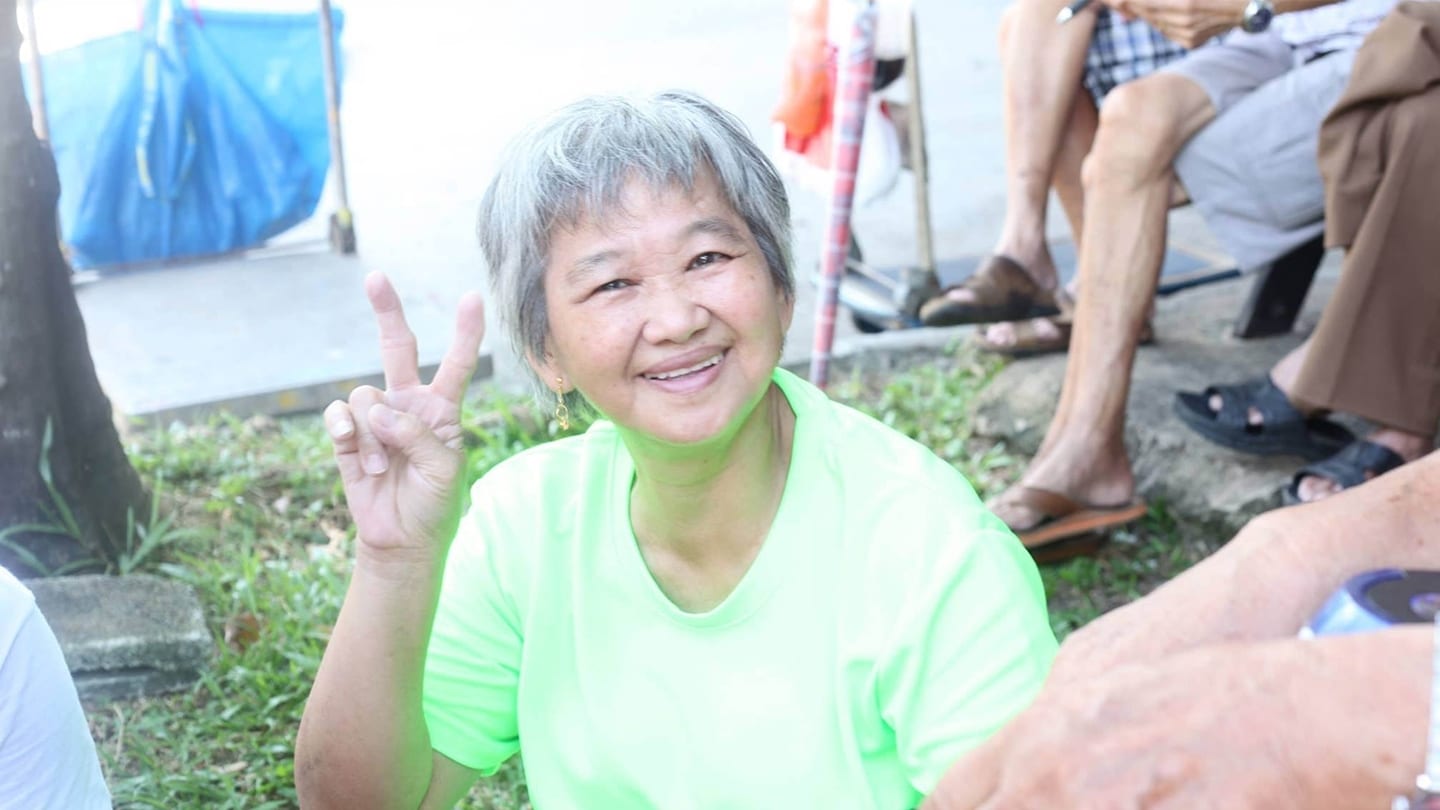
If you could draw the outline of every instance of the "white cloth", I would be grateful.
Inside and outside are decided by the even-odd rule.
[[[1303,11],[1277,15],[1271,28],[1295,50],[1298,61],[1303,63],[1322,53],[1357,49],[1361,42],[1394,6],[1397,0],[1343,0],[1335,3]]]
[[[56,638],[35,605],[32,594],[4,568],[0,566],[0,810],[110,810],[112,804],[83,711]]]

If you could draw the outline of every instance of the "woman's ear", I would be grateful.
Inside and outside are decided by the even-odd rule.
[[[544,385],[559,394],[565,393],[563,390],[556,390],[557,380],[563,380],[564,376],[552,354],[547,351],[544,355],[537,357],[534,353],[526,352],[526,360],[531,368]]]
[[[537,356],[530,352],[526,352],[526,362],[530,364],[530,368],[545,386],[558,395],[562,395],[571,388],[564,381],[564,371],[547,346],[545,355]]]

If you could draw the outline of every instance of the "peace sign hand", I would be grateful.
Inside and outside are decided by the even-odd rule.
[[[484,327],[483,304],[478,293],[467,293],[459,302],[454,339],[430,384],[420,384],[416,339],[405,319],[398,295],[385,275],[375,271],[365,278],[365,289],[378,323],[386,390],[364,385],[351,392],[348,402],[337,400],[325,409],[324,420],[332,442],[349,509],[357,527],[359,551],[387,557],[442,556],[458,525],[462,491],[463,448],[460,420],[462,398],[475,368]]]

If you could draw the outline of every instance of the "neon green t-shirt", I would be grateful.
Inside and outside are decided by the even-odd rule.
[[[981,503],[959,472],[917,444],[780,369],[774,378],[797,416],[790,467],[778,514],[751,568],[724,602],[705,614],[684,613],[664,596],[643,562],[628,520],[634,465],[613,425],[601,421],[583,435],[527,450],[497,466],[474,486],[470,510],[450,551],[426,662],[423,706],[433,749],[462,764],[488,773],[522,749],[531,798],[537,808],[907,808],[915,806],[953,760],[996,730],[1030,701],[1047,673],[1055,647],[1037,571],[1021,544]]]

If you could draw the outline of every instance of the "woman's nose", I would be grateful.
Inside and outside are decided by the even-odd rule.
[[[653,286],[646,302],[647,307],[644,336],[651,343],[685,343],[709,324],[710,312],[687,277],[683,276],[677,279]]]

